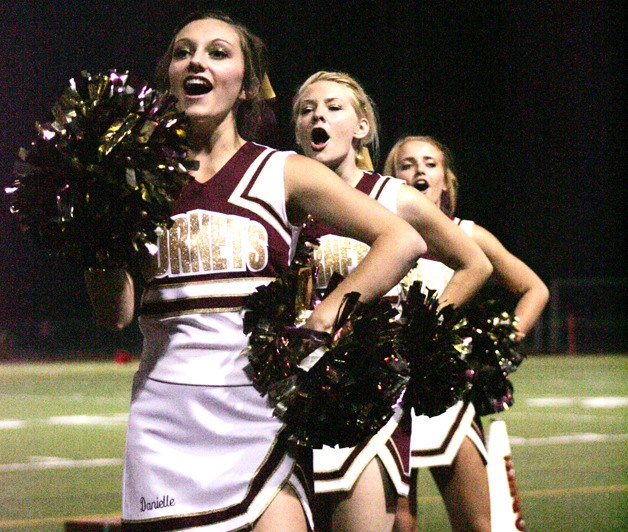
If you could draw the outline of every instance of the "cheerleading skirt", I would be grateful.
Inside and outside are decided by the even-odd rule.
[[[403,412],[399,408],[389,421],[378,433],[365,443],[351,448],[342,448],[326,446],[314,450],[314,489],[316,493],[344,492],[352,489],[360,475],[374,458],[378,458],[381,462],[390,478],[398,495],[406,497],[408,493],[409,478],[404,471],[401,456],[391,437],[396,428]]]
[[[129,419],[123,480],[123,530],[180,530],[193,527],[215,531],[250,529],[283,487],[291,486],[299,498],[312,529],[312,517],[308,502],[311,491],[311,452],[292,443],[282,423],[273,416],[271,405],[251,386],[196,386],[168,383],[149,379],[139,373],[135,376]]]
[[[409,465],[410,469],[450,465],[456,456],[465,437],[467,437],[473,442],[485,463],[488,457],[482,429],[475,417],[475,409],[472,403],[460,401],[440,415],[432,417],[412,415],[411,426]]]

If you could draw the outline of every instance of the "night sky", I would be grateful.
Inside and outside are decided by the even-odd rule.
[[[279,128],[273,141],[277,148],[293,149],[289,117],[290,99],[301,81],[317,70],[343,70],[360,80],[379,108],[382,138],[380,168],[388,150],[400,134],[431,134],[447,144],[456,155],[461,183],[460,217],[473,219],[497,235],[507,247],[539,273],[549,286],[554,279],[576,277],[625,277],[625,125],[625,9],[621,1],[526,2],[521,0],[449,2],[434,1],[232,2],[168,2],[76,0],[24,1],[0,6],[0,174],[3,187],[10,184],[16,152],[33,138],[35,121],[50,121],[50,108],[70,79],[84,69],[93,72],[114,68],[129,71],[136,77],[151,81],[154,65],[167,45],[178,20],[197,6],[223,6],[268,42],[272,63],[270,77],[278,98],[275,105]],[[0,209],[0,316],[1,320],[84,314],[87,308],[80,270],[44,255],[19,233],[3,195]]]

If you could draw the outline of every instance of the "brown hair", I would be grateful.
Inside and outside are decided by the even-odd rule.
[[[296,124],[296,119],[299,111],[298,107],[302,98],[303,94],[307,87],[319,81],[328,81],[343,85],[350,90],[352,97],[352,104],[358,117],[367,119],[370,127],[369,132],[364,138],[360,139],[355,151],[359,160],[362,148],[371,148],[371,157],[375,162],[379,154],[379,127],[376,107],[374,103],[357,80],[348,74],[343,72],[337,72],[319,71],[307,78],[301,85],[294,96],[292,106],[292,122]]]
[[[430,136],[403,136],[394,144],[387,157],[384,165],[383,174],[396,177],[396,170],[398,153],[401,147],[406,143],[410,141],[417,141],[429,143],[435,147],[441,152],[443,159],[445,186],[446,189],[441,196],[441,210],[450,217],[454,216],[456,210],[459,186],[459,182],[456,175],[455,162],[451,150],[445,145],[436,139]]]
[[[220,20],[232,26],[238,34],[240,39],[240,44],[244,59],[244,70],[243,85],[247,98],[240,105],[238,109],[237,122],[238,130],[242,136],[250,140],[255,137],[263,116],[264,107],[267,105],[260,92],[261,85],[269,66],[269,61],[267,48],[264,42],[241,23],[236,21],[226,14],[218,10],[205,10],[191,13],[176,27],[169,45],[157,64],[155,75],[155,80],[157,88],[164,91],[169,90],[170,86],[168,73],[173,51],[176,36],[186,25],[197,20],[210,19]]]

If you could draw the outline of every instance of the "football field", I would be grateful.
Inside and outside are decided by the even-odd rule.
[[[132,378],[138,364],[90,363],[6,364],[0,366],[0,531],[62,531],[65,520],[88,516],[114,516],[119,514],[121,477],[125,429]],[[507,423],[524,518],[530,531],[628,531],[628,355],[544,356],[532,355],[512,378],[515,388],[515,406],[500,417]],[[419,497],[421,531],[445,531],[449,529],[443,505],[428,473],[421,473]],[[491,420],[488,416],[483,422],[488,430]]]

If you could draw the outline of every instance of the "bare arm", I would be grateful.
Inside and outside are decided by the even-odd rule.
[[[342,181],[336,174],[320,163],[299,155],[292,155],[287,159],[285,169],[286,201],[293,212],[309,213],[315,218],[342,229],[344,235],[364,242],[371,246],[370,251],[351,274],[316,308],[308,321],[308,327],[320,330],[328,330],[331,326],[344,294],[353,291],[360,292],[362,301],[371,301],[383,296],[387,291],[397,284],[426,249],[424,241],[412,227],[371,198]]]
[[[120,330],[128,326],[132,321],[134,314],[134,284],[131,276],[125,269],[115,269],[111,270],[85,270],[85,278],[86,288],[98,320],[104,325],[115,330]]]
[[[492,271],[491,263],[477,244],[422,193],[411,187],[404,185],[400,189],[398,197],[398,213],[418,231],[426,241],[429,253],[455,271],[452,278],[441,295],[442,304],[452,304],[457,307],[471,299],[488,279]]]
[[[476,224],[473,228],[472,238],[478,243],[493,265],[496,279],[513,293],[520,297],[515,309],[515,314],[520,319],[518,339],[523,339],[537,321],[546,305],[549,297],[549,291],[547,287],[534,271],[523,262],[507,250],[495,236],[484,228]]]

